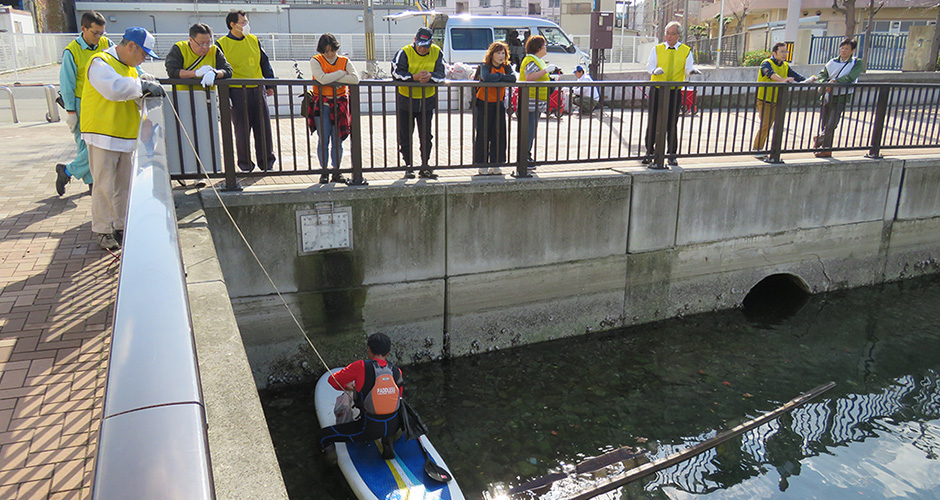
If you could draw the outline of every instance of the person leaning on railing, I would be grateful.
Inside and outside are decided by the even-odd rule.
[[[759,68],[757,81],[760,83],[779,82],[791,83],[796,82],[805,82],[812,83],[818,78],[814,75],[808,79],[790,68],[786,60],[788,54],[787,43],[779,42],[772,47],[771,57],[763,60]],[[758,87],[756,106],[760,121],[760,127],[753,141],[753,150],[762,151],[765,146],[774,122],[778,93],[777,89],[772,87]],[[766,160],[767,156],[760,153],[754,157],[761,160]]]
[[[816,157],[826,158],[831,157],[831,149],[835,131],[847,104],[851,101],[854,91],[853,87],[824,87],[822,91],[820,112],[822,133],[815,137],[813,147],[821,150],[815,153]],[[857,47],[857,41],[846,39],[839,45],[840,55],[829,61],[818,75],[818,79],[823,82],[836,83],[856,83],[859,77],[865,70],[863,61],[853,56]]]
[[[323,33],[318,42],[317,53],[310,61],[313,80],[321,84],[312,86],[313,97],[307,117],[308,127],[313,134],[319,128],[318,156],[322,170],[319,181],[322,185],[331,181],[327,168],[331,157],[333,166],[332,182],[344,184],[348,182],[339,171],[342,155],[342,141],[349,137],[351,117],[347,85],[331,86],[331,84],[357,84],[361,78],[349,58],[337,55],[340,45],[333,33]],[[328,152],[332,141],[332,155]]]
[[[431,125],[437,104],[437,93],[435,87],[399,86],[397,90],[396,106],[397,112],[399,150],[406,168],[405,179],[414,179],[412,149],[412,136],[416,121],[419,138],[421,161],[419,176],[426,179],[437,179],[429,165],[433,137],[431,131]],[[432,42],[432,33],[429,28],[423,27],[418,29],[413,44],[406,45],[396,53],[392,62],[392,78],[402,82],[441,83],[445,77],[442,49]]]
[[[505,164],[507,152],[507,116],[504,101],[506,87],[479,87],[474,100],[475,125],[476,129],[473,152],[475,164]],[[494,42],[489,46],[479,70],[479,81],[486,83],[510,83],[516,81],[516,77],[509,63],[509,48],[504,42]],[[501,175],[500,167],[479,167],[479,175]]]
[[[558,70],[557,65],[549,64],[541,59],[547,55],[547,41],[541,34],[529,38],[526,43],[526,50],[527,54],[520,64],[520,80],[530,82],[546,82],[551,81],[550,74]],[[533,86],[528,89],[529,93],[528,116],[528,154],[529,170],[535,170],[533,147],[535,142],[539,115],[547,110],[549,89],[543,86]]]
[[[233,69],[226,59],[224,54],[212,41],[212,32],[210,27],[203,23],[196,23],[189,28],[189,39],[175,43],[167,55],[165,62],[165,68],[170,79],[185,79],[196,78],[200,79],[200,85],[195,86],[196,90],[203,90],[214,87],[215,79],[230,78],[233,73]],[[187,91],[193,86],[187,85],[177,85],[176,90]]]

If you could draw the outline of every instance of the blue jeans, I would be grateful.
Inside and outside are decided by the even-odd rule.
[[[531,106],[529,110],[528,121],[528,153],[529,159],[534,161],[533,147],[535,143],[535,140],[540,110],[537,108],[533,110]]]
[[[319,137],[318,150],[318,156],[321,168],[326,171],[328,164],[330,144],[332,142],[332,162],[334,170],[339,168],[343,152],[342,141],[338,136],[334,136],[335,125],[329,118],[330,110],[330,106],[325,104],[321,104],[321,116],[316,118],[316,123]]]

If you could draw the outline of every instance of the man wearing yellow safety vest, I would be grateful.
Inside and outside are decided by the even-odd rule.
[[[674,21],[667,24],[665,30],[665,42],[655,46],[649,57],[647,68],[653,82],[674,81],[685,81],[688,75],[701,73],[695,68],[690,47],[678,41],[681,35],[681,24]],[[669,167],[652,164],[655,156],[657,120],[664,118],[659,116],[659,99],[668,99],[667,116],[667,160],[669,166],[678,166],[676,158],[678,146],[677,123],[681,99],[681,87],[658,88],[652,87],[649,102],[649,111],[646,135],[646,155],[641,162],[653,169],[664,169]]]
[[[757,79],[758,83],[783,82],[789,83],[806,81],[810,83],[816,81],[816,75],[807,79],[789,67],[787,61],[788,49],[786,43],[779,42],[772,46],[771,57],[762,61]],[[754,151],[762,151],[764,148],[774,122],[778,95],[777,89],[770,87],[759,87],[757,91],[757,109],[760,119],[760,128],[754,139],[753,146]],[[767,156],[758,153],[755,158],[766,161]]]
[[[231,115],[234,131],[238,166],[242,171],[250,172],[254,167],[249,150],[249,132],[253,135],[255,146],[255,158],[260,170],[269,170],[273,168],[276,158],[273,151],[273,144],[269,113],[265,97],[274,94],[274,86],[269,86],[264,90],[256,84],[230,86]],[[249,21],[244,11],[233,11],[226,16],[226,23],[230,33],[216,41],[216,45],[220,48],[233,70],[233,79],[255,79],[274,78],[274,73],[269,60],[257,37],[251,34]]]
[[[93,178],[89,169],[87,147],[81,136],[79,125],[79,115],[87,65],[93,55],[110,47],[111,43],[104,35],[106,21],[102,14],[92,11],[81,14],[81,35],[69,43],[64,50],[60,72],[60,91],[66,112],[66,123],[72,132],[77,148],[77,154],[74,160],[67,164],[57,164],[55,168],[56,174],[55,189],[59,196],[64,195],[66,186],[72,178],[81,179],[92,190]]]
[[[165,67],[169,78],[178,79],[199,78],[201,85],[195,87],[198,91],[213,87],[216,79],[229,78],[233,75],[233,70],[227,61],[224,54],[217,46],[212,43],[212,32],[210,27],[202,22],[192,25],[189,31],[189,39],[175,43],[166,58]],[[179,85],[177,90],[188,90],[189,86]]]
[[[431,125],[437,102],[436,87],[398,86],[397,99],[398,144],[406,169],[404,177],[409,179],[414,178],[412,152],[412,136],[416,122],[418,130],[421,158],[419,176],[426,179],[434,179],[438,177],[429,166],[429,162],[432,143]],[[442,50],[432,42],[432,30],[422,26],[417,32],[413,43],[404,47],[397,52],[392,62],[392,79],[405,82],[438,83],[445,79]]]
[[[140,125],[140,97],[165,96],[165,92],[153,76],[140,73],[137,68],[148,55],[156,59],[153,49],[155,38],[143,28],[131,27],[126,30],[121,43],[93,56],[88,64],[81,102],[81,135],[88,147],[90,169],[97,185],[92,194],[92,231],[95,242],[104,249],[117,250],[122,244],[132,168],[132,154],[135,149]]]

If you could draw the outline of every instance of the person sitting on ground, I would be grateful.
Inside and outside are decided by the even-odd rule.
[[[367,338],[367,349],[368,359],[353,362],[329,378],[329,382],[336,390],[355,391],[354,402],[355,406],[360,409],[360,417],[352,422],[342,423],[322,428],[319,434],[320,449],[325,449],[336,442],[365,442],[381,438],[383,458],[389,460],[395,457],[393,445],[395,434],[401,426],[400,412],[403,389],[402,371],[387,360],[392,341],[384,333],[374,333]]]
[[[599,103],[600,99],[599,93],[597,87],[592,86],[590,87],[574,87],[572,92],[576,97],[575,101],[579,106],[581,113],[588,114],[592,113]],[[592,82],[594,81],[590,75],[586,73],[582,66],[578,65],[575,69],[574,74],[579,82]]]

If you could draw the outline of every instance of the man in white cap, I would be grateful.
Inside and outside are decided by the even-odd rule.
[[[140,125],[140,97],[164,96],[165,92],[152,75],[141,74],[137,68],[148,56],[156,58],[153,48],[156,40],[145,28],[131,27],[126,30],[121,43],[93,56],[88,64],[86,83],[83,89],[80,114],[82,137],[88,146],[90,169],[96,185],[92,193],[92,231],[95,242],[102,248],[108,250],[119,249],[123,240],[125,217],[132,170],[132,154],[135,149]]]

